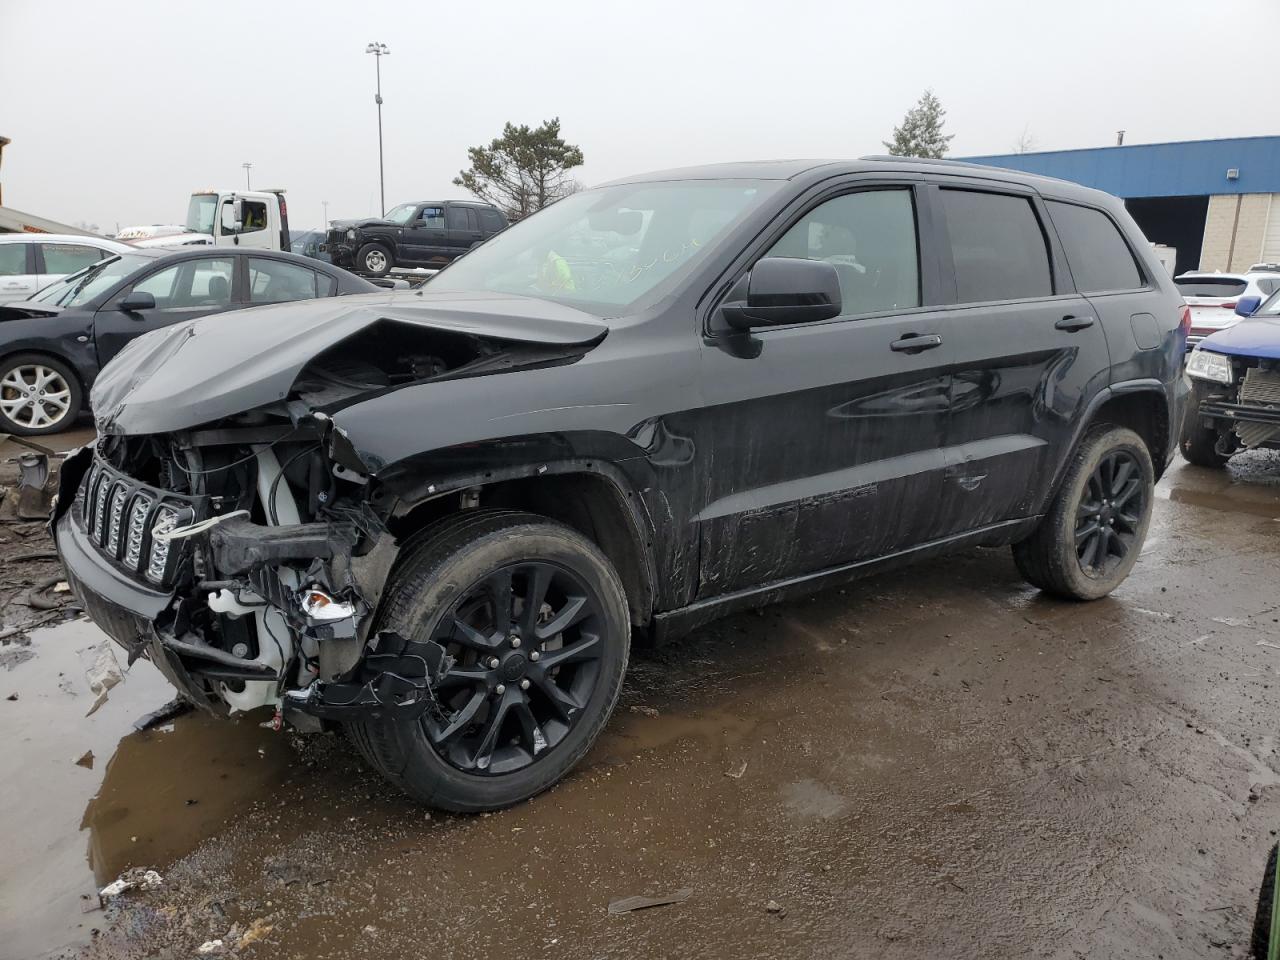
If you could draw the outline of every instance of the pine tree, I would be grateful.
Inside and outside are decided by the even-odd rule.
[[[453,183],[466,189],[481,199],[496,204],[514,222],[581,188],[569,175],[569,171],[585,162],[581,149],[564,141],[560,135],[560,120],[554,117],[537,128],[506,123],[502,135],[488,145],[468,148],[471,168],[460,172]]]
[[[918,102],[905,116],[901,125],[894,128],[892,141],[883,142],[889,153],[895,156],[931,158],[937,159],[944,157],[948,149],[949,142],[954,136],[942,134],[945,111],[940,102],[931,90],[926,90]]]

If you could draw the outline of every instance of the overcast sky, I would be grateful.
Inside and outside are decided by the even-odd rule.
[[[325,199],[330,219],[375,213],[379,198],[373,57],[363,53],[367,42],[380,39],[392,52],[382,61],[387,202],[463,195],[450,181],[466,163],[466,148],[497,136],[505,120],[534,124],[559,115],[565,137],[582,148],[587,161],[577,177],[588,185],[644,170],[734,159],[855,156],[874,152],[927,86],[946,106],[953,155],[1009,152],[1026,129],[1039,150],[1108,145],[1122,127],[1128,143],[1277,134],[1276,61],[1265,52],[1280,33],[1278,0],[1084,0],[1054,3],[1015,0],[880,2],[594,0],[446,2],[179,2],[0,0],[0,134],[11,138],[0,173],[6,205],[69,223],[85,221],[113,233],[117,225],[181,221],[192,190],[243,185],[242,162],[251,161],[253,185],[287,187],[293,227],[319,226]]]

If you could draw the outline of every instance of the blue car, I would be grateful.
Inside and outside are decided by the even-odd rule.
[[[1185,372],[1193,387],[1182,429],[1180,445],[1184,457],[1193,464],[1221,468],[1234,454],[1242,450],[1260,448],[1280,449],[1280,291],[1260,304],[1260,296],[1240,297],[1235,308],[1243,320],[1202,340],[1189,355]]]

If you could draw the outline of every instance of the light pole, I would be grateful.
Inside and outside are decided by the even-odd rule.
[[[367,45],[365,52],[375,55],[377,84],[375,102],[377,106],[378,121],[379,165],[380,189],[381,215],[386,215],[383,152],[382,124],[381,113],[382,99],[380,89],[380,60],[383,55],[389,55],[389,49],[385,44],[378,42],[372,42]]]
[[[245,162],[240,165],[244,168],[246,176],[246,190],[251,190],[250,177],[250,173],[253,163],[251,162]]]
[[[322,226],[327,228],[328,223],[327,210],[329,203],[327,200],[323,200],[322,203],[323,211],[323,215]]]

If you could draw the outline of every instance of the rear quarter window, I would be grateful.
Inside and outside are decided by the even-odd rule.
[[[1143,275],[1128,244],[1111,218],[1099,210],[1064,202],[1048,201],[1046,205],[1056,228],[1078,291],[1084,294],[1140,289],[1145,285]]]
[[[1207,276],[1209,277],[1192,277],[1175,280],[1176,287],[1183,296],[1232,298],[1242,294],[1248,285],[1244,279]]]

